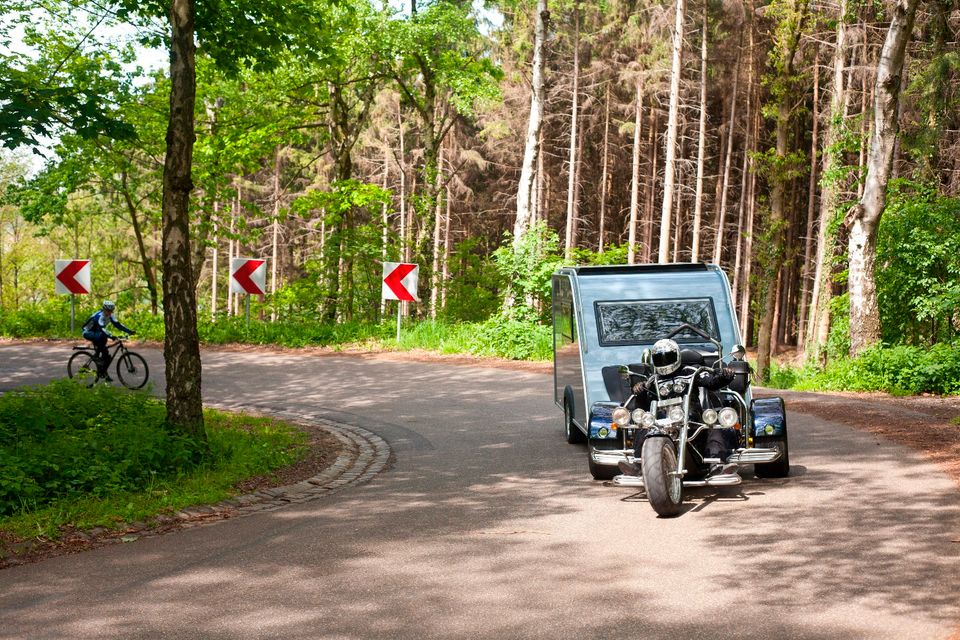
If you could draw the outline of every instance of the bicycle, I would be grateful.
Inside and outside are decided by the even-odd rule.
[[[119,338],[114,338],[114,344],[108,347],[108,353],[112,347],[111,362],[116,362],[116,374],[122,385],[130,389],[140,389],[145,385],[149,377],[149,370],[146,362],[142,356],[126,348],[123,340]],[[100,361],[92,347],[80,346],[73,346],[75,353],[68,359],[67,370],[69,378],[76,379],[90,388],[100,380],[99,367]]]

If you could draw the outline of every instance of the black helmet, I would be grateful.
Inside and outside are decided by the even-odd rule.
[[[652,363],[657,374],[662,375],[669,375],[675,372],[680,366],[680,354],[678,345],[674,340],[668,339],[661,339],[655,343],[651,351]]]

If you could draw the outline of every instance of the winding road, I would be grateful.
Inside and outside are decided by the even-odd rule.
[[[204,353],[204,398],[219,404],[245,404],[266,411],[294,411],[367,429],[388,441],[396,461],[369,482],[312,501],[164,535],[0,571],[0,638],[619,638],[870,639],[949,638],[960,615],[960,495],[952,481],[916,453],[840,425],[794,413],[790,414],[792,477],[781,480],[747,479],[740,487],[692,492],[681,518],[661,520],[636,492],[590,480],[584,446],[566,445],[548,375],[442,363],[418,363],[346,356],[320,357],[208,351]],[[0,346],[0,392],[61,373],[69,350],[61,346]],[[153,379],[163,381],[160,352],[139,349],[151,363]]]

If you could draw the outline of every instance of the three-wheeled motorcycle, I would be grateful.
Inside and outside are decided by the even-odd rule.
[[[726,275],[714,264],[669,264],[562,268],[553,277],[554,373],[555,402],[564,410],[564,432],[568,443],[587,442],[589,470],[595,479],[644,488],[653,508],[663,516],[678,515],[685,487],[734,485],[740,482],[740,467],[752,463],[757,477],[781,477],[789,474],[789,454],[785,411],[782,398],[753,399],[736,315]],[[665,337],[679,344],[685,373],[662,385],[649,360],[649,348]],[[734,374],[724,388],[707,391],[698,387],[697,375],[721,369]],[[722,460],[705,455],[703,445],[711,430],[721,430],[729,445]],[[641,474],[631,475],[620,473],[620,462],[641,466]],[[642,407],[634,389],[639,383],[646,385]]]

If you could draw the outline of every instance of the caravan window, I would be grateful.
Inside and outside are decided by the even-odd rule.
[[[720,339],[713,302],[710,298],[687,299],[595,302],[600,342],[601,346],[613,346],[643,344],[651,344],[684,323],[695,326],[716,339]],[[673,337],[678,343],[704,343],[703,338],[689,331],[684,331]]]

